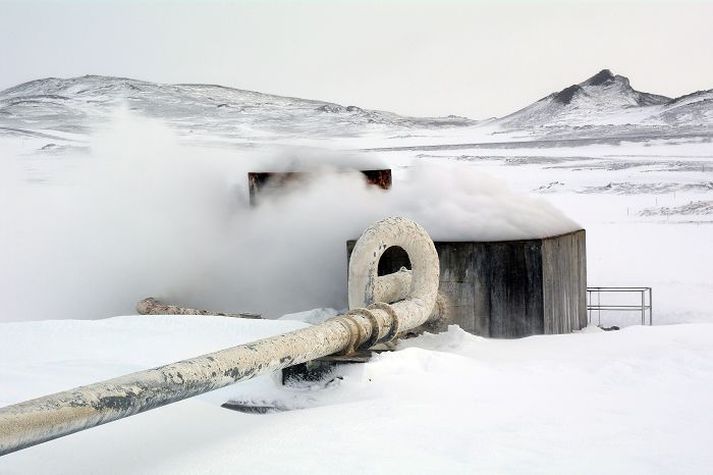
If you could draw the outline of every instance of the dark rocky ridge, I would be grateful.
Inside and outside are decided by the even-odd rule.
[[[615,80],[614,74],[608,69],[604,69],[599,72],[581,84],[585,85],[596,86]]]

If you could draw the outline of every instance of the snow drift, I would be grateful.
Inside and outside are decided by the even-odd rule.
[[[0,461],[2,473],[234,473],[240,471],[252,473],[485,473],[598,474],[705,473],[713,463],[713,454],[709,449],[713,412],[705,410],[713,396],[713,324],[697,324],[654,327],[631,327],[618,332],[597,332],[503,340],[481,339],[454,327],[439,335],[426,335],[402,344],[399,351],[381,355],[367,364],[344,367],[330,383],[283,387],[273,377],[262,377],[5,456]],[[218,317],[154,317],[136,316],[93,321],[49,321],[0,324],[0,406],[298,328],[305,324],[282,321],[249,321]],[[291,410],[268,415],[249,415],[218,407],[228,399],[277,404]]]

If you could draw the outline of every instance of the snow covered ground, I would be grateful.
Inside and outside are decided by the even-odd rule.
[[[367,364],[341,369],[330,383],[282,388],[273,377],[264,377],[1,457],[0,473],[385,473],[617,473],[638,474],[707,473],[712,465],[713,419],[713,324],[691,324],[647,327],[633,326],[615,333],[591,329],[573,335],[532,337],[513,341],[489,340],[472,336],[453,326],[441,335],[426,335],[404,342],[397,351],[381,355]],[[134,316],[92,321],[51,321],[0,324],[0,404],[5,404],[301,327],[302,323],[286,321],[247,321],[218,317],[150,317]],[[262,415],[244,414],[219,407],[227,399],[276,403],[292,410]]]
[[[31,83],[4,93],[0,129],[0,351],[0,406],[294,329],[329,312],[302,312],[282,320],[246,321],[216,317],[104,317],[131,313],[134,302],[151,294],[181,304],[231,311],[257,311],[273,317],[321,306],[346,306],[344,241],[384,214],[403,214],[419,220],[435,238],[513,238],[577,224],[587,230],[588,285],[643,285],[653,287],[654,327],[639,327],[637,315],[602,315],[602,324],[625,327],[616,333],[588,329],[578,334],[497,341],[473,337],[452,326],[444,335],[423,335],[368,363],[339,370],[330,383],[281,387],[275,377],[264,377],[0,458],[0,473],[405,473],[708,473],[711,466],[713,378],[713,148],[707,92],[634,110],[624,101],[614,109],[622,121],[598,106],[598,125],[507,130],[497,121],[404,118],[393,114],[207,86],[166,86],[109,77]],[[365,190],[355,179],[332,174],[289,197],[252,211],[246,204],[246,170],[347,163],[392,166],[395,186],[387,195]],[[263,415],[247,415],[219,407],[229,399],[273,403],[290,410]],[[586,119],[575,106],[592,102],[602,92],[585,83],[571,102],[557,105],[557,117]],[[621,91],[630,99],[644,97],[616,78],[601,97]],[[124,95],[132,111],[113,118],[108,112]],[[640,111],[649,114],[643,123],[628,124]],[[693,106],[669,121],[665,118],[692,102]]]

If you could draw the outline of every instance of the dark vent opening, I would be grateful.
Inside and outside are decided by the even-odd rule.
[[[408,255],[404,249],[398,246],[393,246],[386,249],[386,250],[381,257],[378,266],[378,275],[381,276],[397,272],[403,267],[411,270],[411,264]]]

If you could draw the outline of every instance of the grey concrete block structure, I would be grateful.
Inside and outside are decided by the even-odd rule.
[[[587,326],[586,297],[586,234],[583,229],[566,234],[536,239],[486,242],[474,241],[436,241],[435,246],[439,256],[441,273],[439,292],[446,300],[450,319],[468,332],[485,337],[500,338],[514,338],[532,335],[567,333]],[[380,273],[391,273],[408,264],[402,252],[385,252],[380,263]],[[347,246],[349,253],[353,244],[350,240]]]

